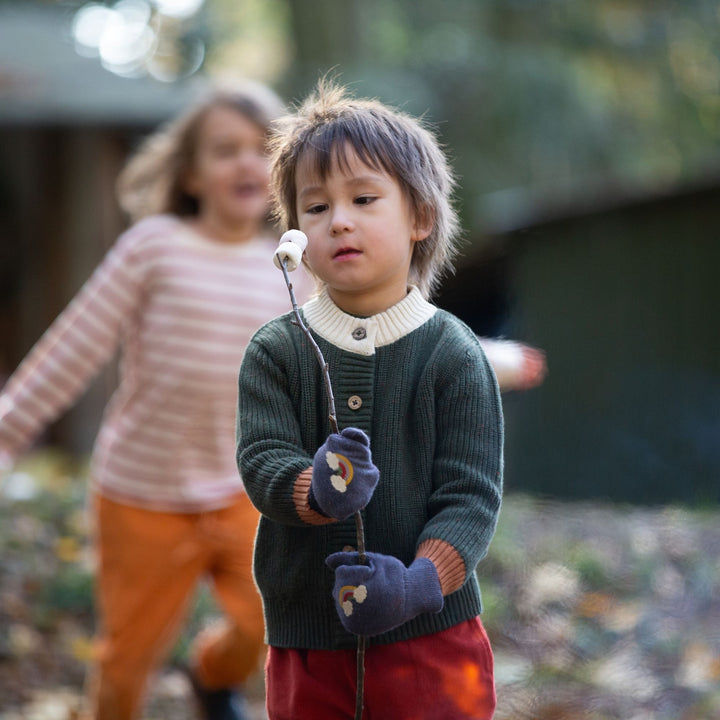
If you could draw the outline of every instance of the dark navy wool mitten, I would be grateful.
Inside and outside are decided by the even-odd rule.
[[[379,471],[372,461],[369,438],[362,430],[355,428],[345,428],[338,434],[331,434],[315,454],[313,464],[313,472],[309,497],[310,506],[320,510],[324,515],[340,520],[346,519],[367,505],[371,498],[379,479]]]
[[[401,625],[423,612],[441,612],[444,603],[437,571],[433,563],[427,558],[418,558],[407,568],[396,557],[375,553],[366,553],[367,565],[360,565],[358,553],[338,552],[327,557],[326,564],[335,571],[334,597],[338,614],[345,629],[354,634],[371,636],[381,634]]]

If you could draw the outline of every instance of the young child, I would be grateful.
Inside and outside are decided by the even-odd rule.
[[[287,292],[282,276],[266,260],[277,240],[265,228],[269,207],[267,134],[270,123],[283,111],[279,99],[265,86],[246,83],[210,92],[192,108],[148,139],[119,178],[120,200],[137,223],[124,233],[67,309],[57,318],[7,383],[0,397],[0,463],[7,469],[45,426],[69,406],[122,344],[121,381],[106,410],[92,456],[91,481],[98,561],[99,650],[90,692],[93,718],[127,720],[139,716],[147,678],[171,646],[199,579],[207,575],[228,621],[198,637],[193,654],[192,680],[206,718],[230,720],[246,717],[232,688],[241,684],[255,668],[264,645],[262,607],[251,573],[252,549],[258,515],[246,496],[234,461],[237,372],[247,342],[260,325],[287,310]],[[297,292],[306,297],[312,283],[297,276]]]
[[[269,650],[266,668],[267,708],[270,720],[352,718],[355,713],[356,635],[370,636],[365,659],[365,718],[490,719],[495,707],[492,651],[479,617],[481,602],[475,571],[493,536],[501,504],[503,425],[498,384],[474,333],[456,318],[432,305],[427,299],[454,255],[457,220],[451,205],[452,177],[435,138],[414,119],[374,101],[353,100],[331,83],[321,83],[316,93],[286,123],[274,140],[273,184],[283,225],[302,230],[309,238],[304,260],[323,287],[321,294],[301,307],[302,315],[329,367],[341,433],[332,434],[322,371],[311,346],[289,313],[260,328],[246,350],[239,379],[238,463],[249,497],[261,513],[253,569],[263,600]],[[367,566],[359,563],[353,514],[362,509],[367,547]]]

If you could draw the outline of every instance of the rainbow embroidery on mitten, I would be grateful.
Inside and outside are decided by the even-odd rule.
[[[327,451],[326,456],[326,461],[329,467],[336,472],[330,478],[333,486],[336,490],[342,493],[346,492],[346,488],[352,480],[354,472],[352,464],[346,456],[340,454]]]
[[[364,602],[367,597],[367,589],[365,585],[354,586],[350,585],[347,585],[342,587],[339,593],[338,600],[346,616],[350,616],[353,612],[354,606],[353,608],[352,600],[354,600],[360,604]]]

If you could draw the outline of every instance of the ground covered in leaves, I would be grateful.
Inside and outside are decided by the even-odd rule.
[[[488,557],[478,569],[485,602],[484,621],[495,650],[498,697],[497,720],[720,720],[720,510],[549,501],[510,493],[506,497],[498,530]],[[0,720],[70,720],[77,712],[86,666],[92,656],[92,555],[87,543],[84,468],[61,456],[38,452],[25,460],[12,475],[0,480]],[[189,638],[199,626],[214,619],[217,611],[206,589],[199,590],[194,611],[166,666],[153,681],[143,720],[190,720],[196,717],[187,683],[178,668],[185,659]],[[256,720],[263,719],[262,678],[257,676],[249,695]]]

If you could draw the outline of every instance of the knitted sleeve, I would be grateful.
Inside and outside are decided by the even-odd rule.
[[[6,383],[0,396],[0,466],[10,467],[17,457],[48,424],[56,419],[79,396],[104,364],[115,353],[124,322],[137,308],[141,297],[139,275],[133,256],[138,233],[131,230],[121,237],[67,307],[48,328]]]
[[[305,524],[299,515],[294,494],[296,481],[300,473],[312,465],[313,458],[303,450],[297,412],[293,403],[291,389],[295,384],[286,369],[298,361],[288,362],[294,352],[291,338],[273,321],[257,333],[246,350],[239,375],[237,428],[237,459],[239,471],[249,498],[262,514],[278,523],[300,526]]]
[[[462,560],[464,577],[445,583],[458,586],[471,575],[480,560],[485,556],[496,526],[501,504],[503,461],[503,419],[498,387],[487,360],[476,343],[471,343],[461,355],[461,362],[446,362],[444,374],[438,381],[436,404],[437,443],[433,467],[433,491],[428,502],[430,517],[418,541],[420,553],[440,561],[439,572],[459,573],[458,555]],[[444,559],[450,564],[448,568],[442,567]]]

